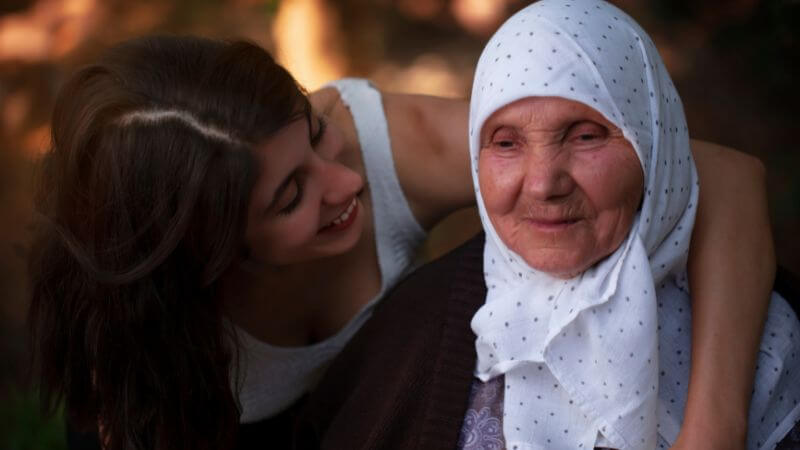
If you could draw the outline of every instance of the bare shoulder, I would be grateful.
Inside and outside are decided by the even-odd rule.
[[[468,106],[467,100],[446,98],[424,95],[385,92],[381,90],[381,95],[393,149],[396,154],[414,152],[428,155],[432,153],[442,155],[452,148],[463,149],[466,145],[466,129]],[[340,126],[342,112],[351,119],[337,89],[333,87],[326,87],[309,93],[309,101],[315,110],[332,119]]]
[[[754,156],[730,147],[702,140],[692,139],[690,143],[692,151],[699,170],[714,168],[733,171],[738,173],[749,174],[752,176],[763,176],[766,170],[762,161]]]
[[[468,104],[467,100],[412,94],[382,93],[395,164],[401,185],[417,218],[423,226],[429,227],[450,213],[474,202],[469,169],[469,158],[467,134]]]
[[[415,149],[437,152],[446,152],[448,147],[466,144],[466,126],[468,110],[468,102],[464,100],[414,94],[390,93],[382,93],[384,106],[393,140],[395,146],[404,150]]]

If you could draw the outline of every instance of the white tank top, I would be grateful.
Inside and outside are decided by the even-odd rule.
[[[239,398],[242,410],[240,419],[241,423],[251,423],[273,416],[292,405],[320,379],[327,366],[371,315],[372,308],[411,266],[416,249],[425,237],[425,232],[414,217],[404,196],[395,170],[386,119],[379,91],[365,79],[343,79],[329,84],[339,91],[342,100],[352,115],[360,144],[371,196],[378,261],[382,279],[379,293],[372,299],[336,334],[313,345],[300,347],[278,347],[259,340],[237,327],[242,346],[240,359]]]

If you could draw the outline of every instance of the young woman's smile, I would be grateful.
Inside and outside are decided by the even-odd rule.
[[[352,201],[347,206],[343,212],[335,218],[327,225],[323,226],[320,230],[321,233],[328,232],[335,232],[345,230],[354,223],[359,211],[358,204],[358,198],[354,197]]]

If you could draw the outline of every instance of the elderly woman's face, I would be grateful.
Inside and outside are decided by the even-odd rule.
[[[495,112],[482,126],[479,160],[479,183],[488,216],[503,242],[533,268],[564,279],[575,276],[610,254],[623,242],[633,222],[643,192],[643,175],[641,165],[632,146],[623,136],[622,132],[595,110],[581,103],[554,97],[530,97],[510,104]]]

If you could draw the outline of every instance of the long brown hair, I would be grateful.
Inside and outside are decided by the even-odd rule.
[[[79,71],[62,88],[52,118],[52,150],[44,157],[36,202],[41,219],[30,261],[32,295],[29,322],[44,405],[51,410],[63,400],[72,422],[89,426],[101,425],[106,449],[139,449],[226,448],[234,443],[239,414],[230,379],[237,346],[222,315],[216,280],[242,252],[247,206],[256,174],[252,151],[254,145],[301,115],[308,114],[308,100],[293,78],[260,47],[244,42],[227,43],[188,37],[149,37],[128,41],[113,48],[98,62]]]

